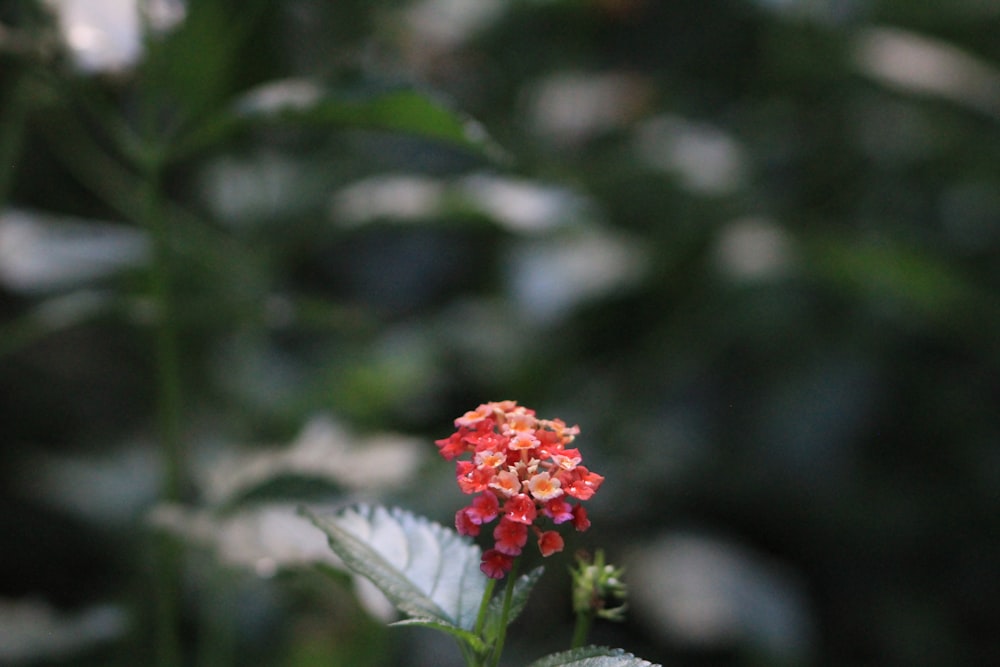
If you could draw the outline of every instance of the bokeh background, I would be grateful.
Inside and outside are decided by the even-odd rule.
[[[338,0],[0,0],[0,663],[7,665],[445,666],[461,664],[452,642],[421,629],[387,629],[379,601],[314,567],[330,559],[319,534],[293,514],[297,503],[367,500],[398,504],[447,524],[463,500],[431,442],[450,433],[452,419],[486,400],[512,399],[581,426],[584,458],[608,480],[590,505],[594,527],[557,556],[510,640],[510,666],[566,647],[572,627],[566,570],[573,550],[602,548],[627,569],[632,595],[627,623],[597,625],[591,639],[676,666],[1000,665],[1000,403],[1000,4],[989,0]]]

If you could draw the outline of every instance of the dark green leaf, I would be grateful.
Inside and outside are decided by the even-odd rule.
[[[357,93],[323,87],[319,83],[305,79],[275,81],[253,90],[241,98],[231,111],[200,128],[175,150],[175,156],[197,149],[227,136],[233,132],[255,125],[273,124],[332,129],[358,129],[394,132],[441,142],[495,159],[500,157],[500,150],[477,122],[449,108],[438,100],[418,90],[403,88]]]

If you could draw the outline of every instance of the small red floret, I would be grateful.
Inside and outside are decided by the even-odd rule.
[[[537,514],[535,502],[526,494],[520,493],[508,499],[503,508],[505,517],[511,521],[531,525],[535,519]]]
[[[538,536],[538,545],[543,557],[551,556],[554,553],[562,551],[564,547],[564,542],[562,537],[556,531],[545,531]]]
[[[470,507],[466,508],[465,512],[469,520],[473,523],[478,525],[488,523],[494,520],[497,516],[499,512],[499,502],[496,496],[490,492],[485,492],[475,498]]]
[[[483,553],[480,569],[487,576],[494,579],[501,579],[512,569],[513,561],[512,557],[502,553],[495,549],[491,549]]]
[[[456,513],[455,520],[456,529],[459,534],[474,537],[478,535],[480,531],[480,526],[471,520],[467,513],[468,508],[463,508]]]
[[[510,521],[503,517],[492,534],[496,540],[495,548],[502,553],[512,556],[520,555],[527,541],[528,529],[527,525]]]
[[[552,519],[553,523],[558,524],[564,523],[573,519],[572,507],[562,496],[548,501],[543,509],[544,514]]]
[[[461,433],[457,432],[448,438],[434,441],[439,448],[439,452],[444,459],[451,460],[464,453],[468,449]]]

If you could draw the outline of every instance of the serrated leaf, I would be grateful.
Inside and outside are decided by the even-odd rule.
[[[401,612],[415,619],[430,620],[464,631],[473,631],[480,602],[486,587],[486,579],[480,571],[481,550],[468,539],[445,527],[397,508],[389,509],[379,506],[357,505],[322,517],[304,508],[304,513],[327,535],[330,546],[352,571],[370,579]]]
[[[620,649],[614,649],[606,647],[589,646],[581,648],[550,655],[532,663],[529,667],[661,667],[635,656]]]
[[[530,572],[518,578],[512,596],[511,605],[507,621],[508,625],[514,621],[522,611],[533,588],[544,571],[544,566],[539,566]],[[484,634],[489,642],[493,641],[500,635],[503,601],[503,595],[498,595],[491,600],[488,607]]]

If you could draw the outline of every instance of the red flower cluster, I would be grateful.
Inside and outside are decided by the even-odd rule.
[[[493,532],[495,546],[483,554],[481,569],[488,577],[501,579],[511,570],[514,557],[520,555],[527,541],[530,528],[534,532],[542,555],[546,557],[563,549],[563,538],[554,530],[544,531],[534,523],[544,516],[559,524],[571,521],[579,532],[590,527],[585,509],[578,503],[570,503],[570,498],[580,501],[588,500],[599,488],[604,478],[582,466],[579,450],[568,448],[580,430],[577,426],[569,427],[562,421],[537,419],[533,410],[518,405],[512,400],[484,404],[455,420],[457,431],[448,438],[436,441],[441,455],[449,461],[470,452],[472,460],[458,460],[456,474],[459,487],[466,494],[477,494],[470,505],[457,512],[455,522],[458,533],[476,537],[483,526],[501,517]]]

